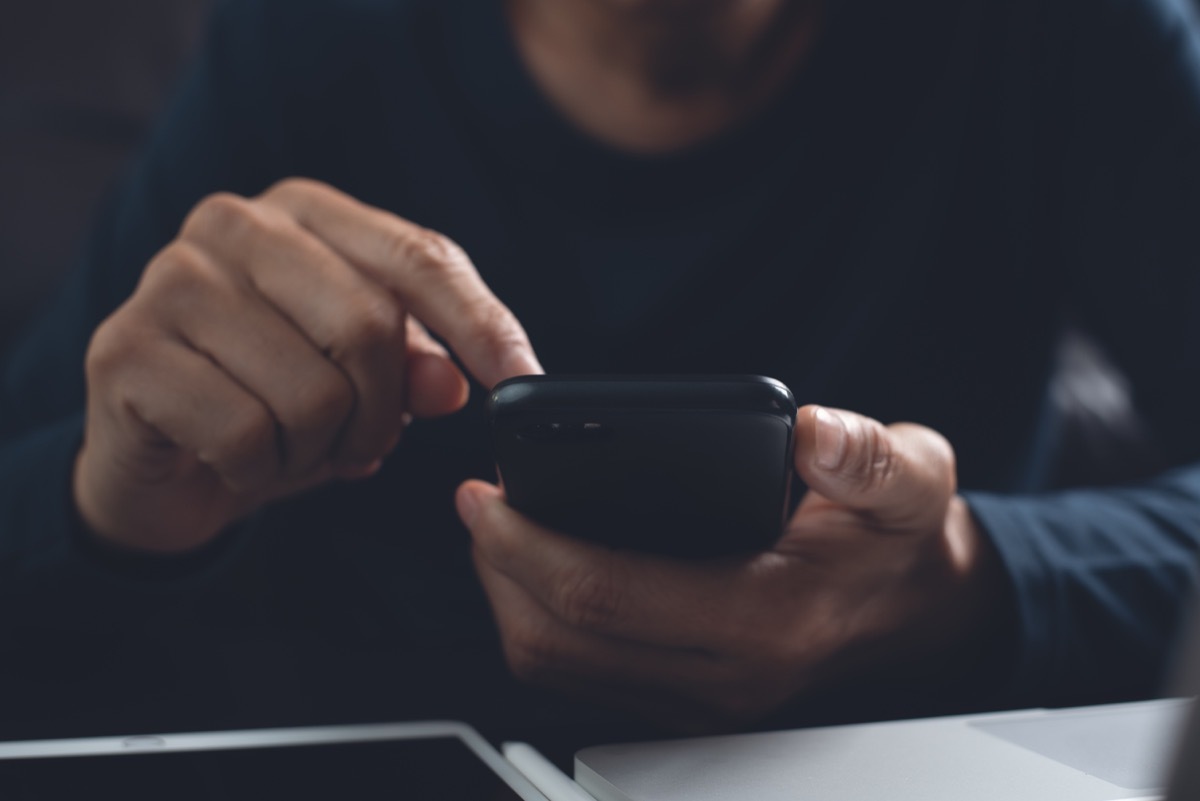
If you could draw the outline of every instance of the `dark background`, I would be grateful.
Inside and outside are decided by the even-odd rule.
[[[203,34],[204,22],[215,0],[16,0],[0,4],[0,349],[33,313],[79,253],[94,207],[143,136]]]
[[[207,15],[219,0],[29,0],[0,3],[0,356],[15,334],[36,312],[80,252],[96,206],[145,135],[203,36]],[[1069,330],[1062,342],[1059,375],[1051,389],[1053,401],[1069,410],[1059,467],[1052,484],[1107,484],[1129,474],[1145,473],[1156,457],[1147,448],[1122,380],[1085,335]]]

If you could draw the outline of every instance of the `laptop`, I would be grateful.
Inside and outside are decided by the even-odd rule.
[[[1158,701],[1061,710],[1039,710],[596,747],[582,750],[575,757],[575,780],[599,801],[720,801],[739,798],[767,801],[1105,801],[1162,799],[1175,739],[1193,703],[1182,698]],[[1194,793],[1170,797],[1198,801],[1200,794]]]
[[[200,801],[267,798],[481,798],[520,801],[725,801],[744,798],[759,801],[1165,801],[1200,801],[1200,707],[1185,697],[1058,710],[1035,710],[592,747],[575,755],[575,784],[528,747],[501,754],[464,723],[425,722],[0,743],[0,797],[52,801],[90,797]],[[1189,654],[1181,661],[1177,686],[1192,694],[1200,670],[1200,618],[1189,627]]]
[[[723,801],[742,798],[764,801],[1096,801],[1200,801],[1200,707],[1187,697],[1079,708],[1019,711],[584,748],[575,757],[575,781],[598,801]],[[1184,657],[1178,660],[1174,689],[1193,696],[1200,688],[1200,614],[1195,614],[1188,628]]]

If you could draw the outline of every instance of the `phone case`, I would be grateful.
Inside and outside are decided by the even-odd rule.
[[[534,376],[505,380],[494,389],[488,403],[496,460],[510,505],[551,529],[610,545],[676,556],[713,556],[767,549],[781,534],[792,475],[792,447],[796,405],[789,390],[777,380],[754,376],[572,376],[560,377]]]

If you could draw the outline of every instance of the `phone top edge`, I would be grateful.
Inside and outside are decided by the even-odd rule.
[[[597,408],[699,408],[752,410],[794,419],[797,409],[796,400],[783,382],[764,376],[746,375],[570,375],[517,376],[498,383],[487,398],[488,417],[511,412]]]

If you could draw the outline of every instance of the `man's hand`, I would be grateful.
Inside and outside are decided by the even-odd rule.
[[[994,556],[961,499],[956,496],[954,454],[946,440],[930,429],[906,423],[887,427],[860,415],[810,406],[799,410],[796,432],[796,468],[810,489],[777,545],[769,552],[732,560],[689,562],[614,550],[547,531],[505,505],[500,489],[474,480],[459,487],[458,512],[473,534],[476,567],[491,601],[510,667],[523,679],[627,707],[682,730],[704,730],[751,722],[805,692],[875,670],[910,668],[953,654],[964,634],[988,614],[996,593]]]
[[[152,260],[133,296],[96,330],[86,359],[88,400],[85,439],[74,469],[73,493],[84,522],[104,541],[131,548],[163,552],[187,550],[214,538],[229,523],[267,501],[337,478],[350,479],[371,475],[397,443],[407,416],[438,416],[461,408],[467,396],[467,380],[427,329],[441,336],[475,377],[487,386],[514,375],[541,371],[520,323],[489,291],[464,252],[446,238],[312,181],[291,179],[252,199],[217,194],[197,205],[177,238]]]

